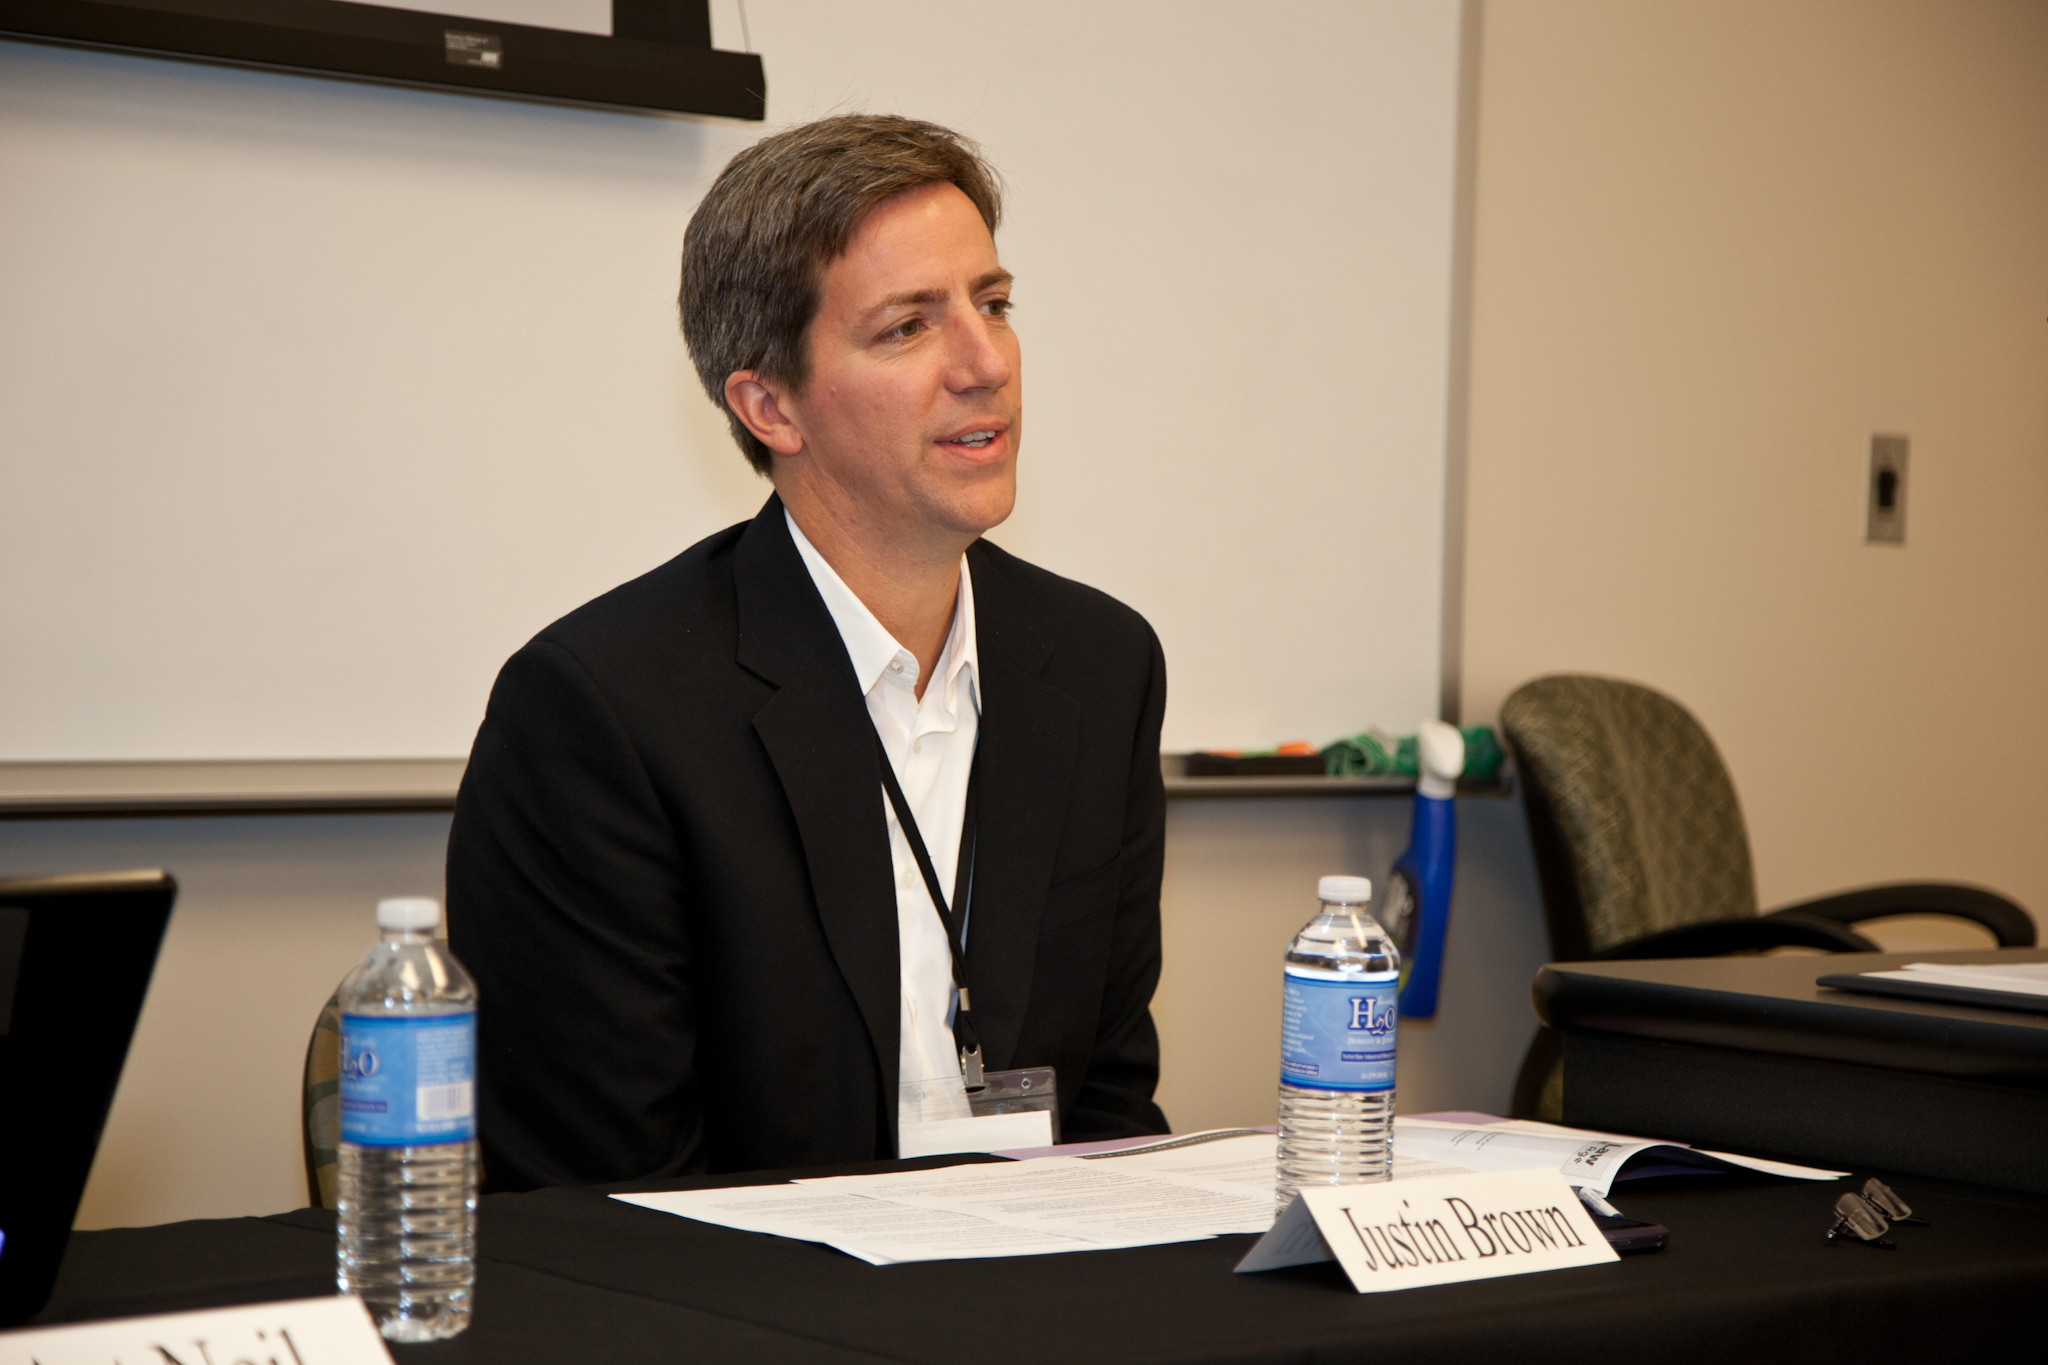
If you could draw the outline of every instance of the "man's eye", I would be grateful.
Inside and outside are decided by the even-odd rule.
[[[886,330],[882,335],[884,339],[909,339],[923,329],[924,323],[922,319],[913,317],[905,320]]]
[[[1012,300],[1006,297],[990,299],[983,306],[984,311],[991,316],[999,318],[1006,317],[1010,314],[1014,306]]]

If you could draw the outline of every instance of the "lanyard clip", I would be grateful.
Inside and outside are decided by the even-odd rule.
[[[967,1091],[978,1091],[985,1088],[986,1084],[981,1047],[978,1044],[971,1049],[962,1048],[959,1054],[963,1085]]]

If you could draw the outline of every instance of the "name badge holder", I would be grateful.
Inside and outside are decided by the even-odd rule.
[[[1051,1132],[1050,1146],[1059,1144],[1060,1136],[1055,1067],[1045,1066],[984,1072],[985,1084],[979,1091],[968,1091],[969,1108],[975,1117],[1043,1112],[1047,1114]]]
[[[948,943],[957,1002],[952,1025],[970,1114],[974,1119],[1045,1112],[1051,1130],[1048,1146],[1060,1140],[1055,1067],[1045,1066],[993,1072],[984,1070],[982,1046],[973,1023],[964,939],[971,904],[978,825],[978,755],[970,771],[963,816],[963,832],[955,880],[959,909],[947,904],[921,833],[878,733],[876,747],[883,785],[943,928]],[[905,1101],[914,1087],[921,1092],[930,1082],[904,1082]]]

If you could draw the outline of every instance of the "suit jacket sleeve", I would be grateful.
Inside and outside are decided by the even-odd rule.
[[[506,1190],[677,1174],[699,1165],[702,1127],[694,1068],[696,1032],[689,975],[691,957],[681,849],[633,745],[600,691],[571,652],[543,636],[514,655],[499,675],[458,796],[450,839],[447,874],[451,947],[479,983],[479,1124],[487,1189]]]
[[[1149,1007],[1162,971],[1160,904],[1165,842],[1165,800],[1159,750],[1166,691],[1165,660],[1156,636],[1147,628],[1149,667],[1131,756],[1119,868],[1118,903],[1094,1052],[1076,1103],[1064,1125],[1064,1140],[1083,1141],[1168,1132],[1168,1123],[1153,1098],[1159,1071],[1159,1040]]]

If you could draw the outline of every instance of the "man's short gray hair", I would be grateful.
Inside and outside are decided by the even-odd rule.
[[[972,142],[940,126],[893,115],[845,115],[803,124],[763,139],[738,155],[723,169],[691,219],[684,238],[679,303],[684,338],[704,388],[726,414],[734,438],[757,473],[770,473],[773,453],[735,415],[725,397],[725,382],[734,371],[748,370],[800,392],[810,376],[807,332],[818,311],[823,269],[845,251],[862,218],[877,205],[907,190],[931,183],[952,183],[970,199],[993,234],[1001,218],[1000,179]]]

